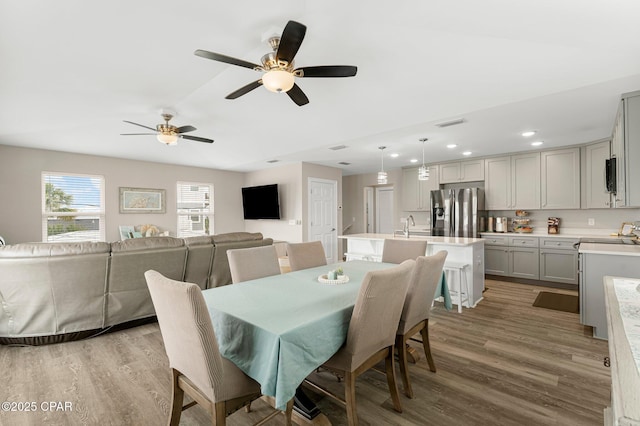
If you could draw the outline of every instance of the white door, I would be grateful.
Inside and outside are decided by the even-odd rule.
[[[337,262],[337,181],[314,178],[308,178],[309,196],[309,224],[308,241],[322,241],[328,264]]]
[[[374,196],[373,187],[364,187],[365,192],[364,207],[365,233],[374,233],[374,213],[375,209],[374,204]]]
[[[394,230],[393,210],[393,187],[378,187],[376,190],[376,232],[384,234],[393,234]]]

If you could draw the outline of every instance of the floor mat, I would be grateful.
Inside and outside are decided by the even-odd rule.
[[[539,307],[573,313],[579,313],[579,296],[556,293],[542,291],[538,295],[533,304],[534,307]]]

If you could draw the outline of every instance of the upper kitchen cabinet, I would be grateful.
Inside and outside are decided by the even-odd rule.
[[[467,161],[441,164],[440,167],[439,184],[478,181],[483,181],[485,177],[484,174],[484,160],[471,160]]]
[[[605,141],[585,146],[585,167],[586,189],[585,194],[586,198],[585,203],[585,208],[609,208],[611,205],[611,194],[607,191],[606,182],[606,173],[605,166],[606,162],[610,157],[610,141]]]
[[[486,206],[487,210],[534,209],[540,209],[540,152],[485,159],[485,186]]]
[[[430,191],[439,189],[439,171],[437,165],[429,166],[429,180],[423,181],[418,180],[418,167],[403,169],[402,204],[403,211],[430,211]]]
[[[612,136],[611,149],[611,157],[616,158],[617,176],[615,200],[615,207],[640,207],[640,169],[638,165],[640,161],[640,91],[624,94],[623,93]]]
[[[559,150],[549,151],[540,152],[541,199],[541,209],[580,209],[580,152],[579,147]]]

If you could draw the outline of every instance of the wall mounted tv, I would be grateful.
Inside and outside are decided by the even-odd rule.
[[[244,219],[280,219],[278,188],[277,184],[258,186],[248,187],[242,187],[242,193]]]

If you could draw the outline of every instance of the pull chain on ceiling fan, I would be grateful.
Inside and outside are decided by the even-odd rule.
[[[262,85],[270,91],[275,92],[285,92],[299,106],[309,103],[309,99],[295,82],[295,78],[312,78],[351,77],[357,74],[357,66],[334,65],[294,68],[294,58],[298,51],[306,34],[306,26],[295,21],[289,21],[280,36],[271,37],[268,41],[273,51],[264,55],[261,59],[262,66],[260,65],[224,55],[203,50],[196,50],[194,55],[221,62],[251,69],[264,73],[262,78],[249,84],[227,95],[225,99],[236,99]]]

